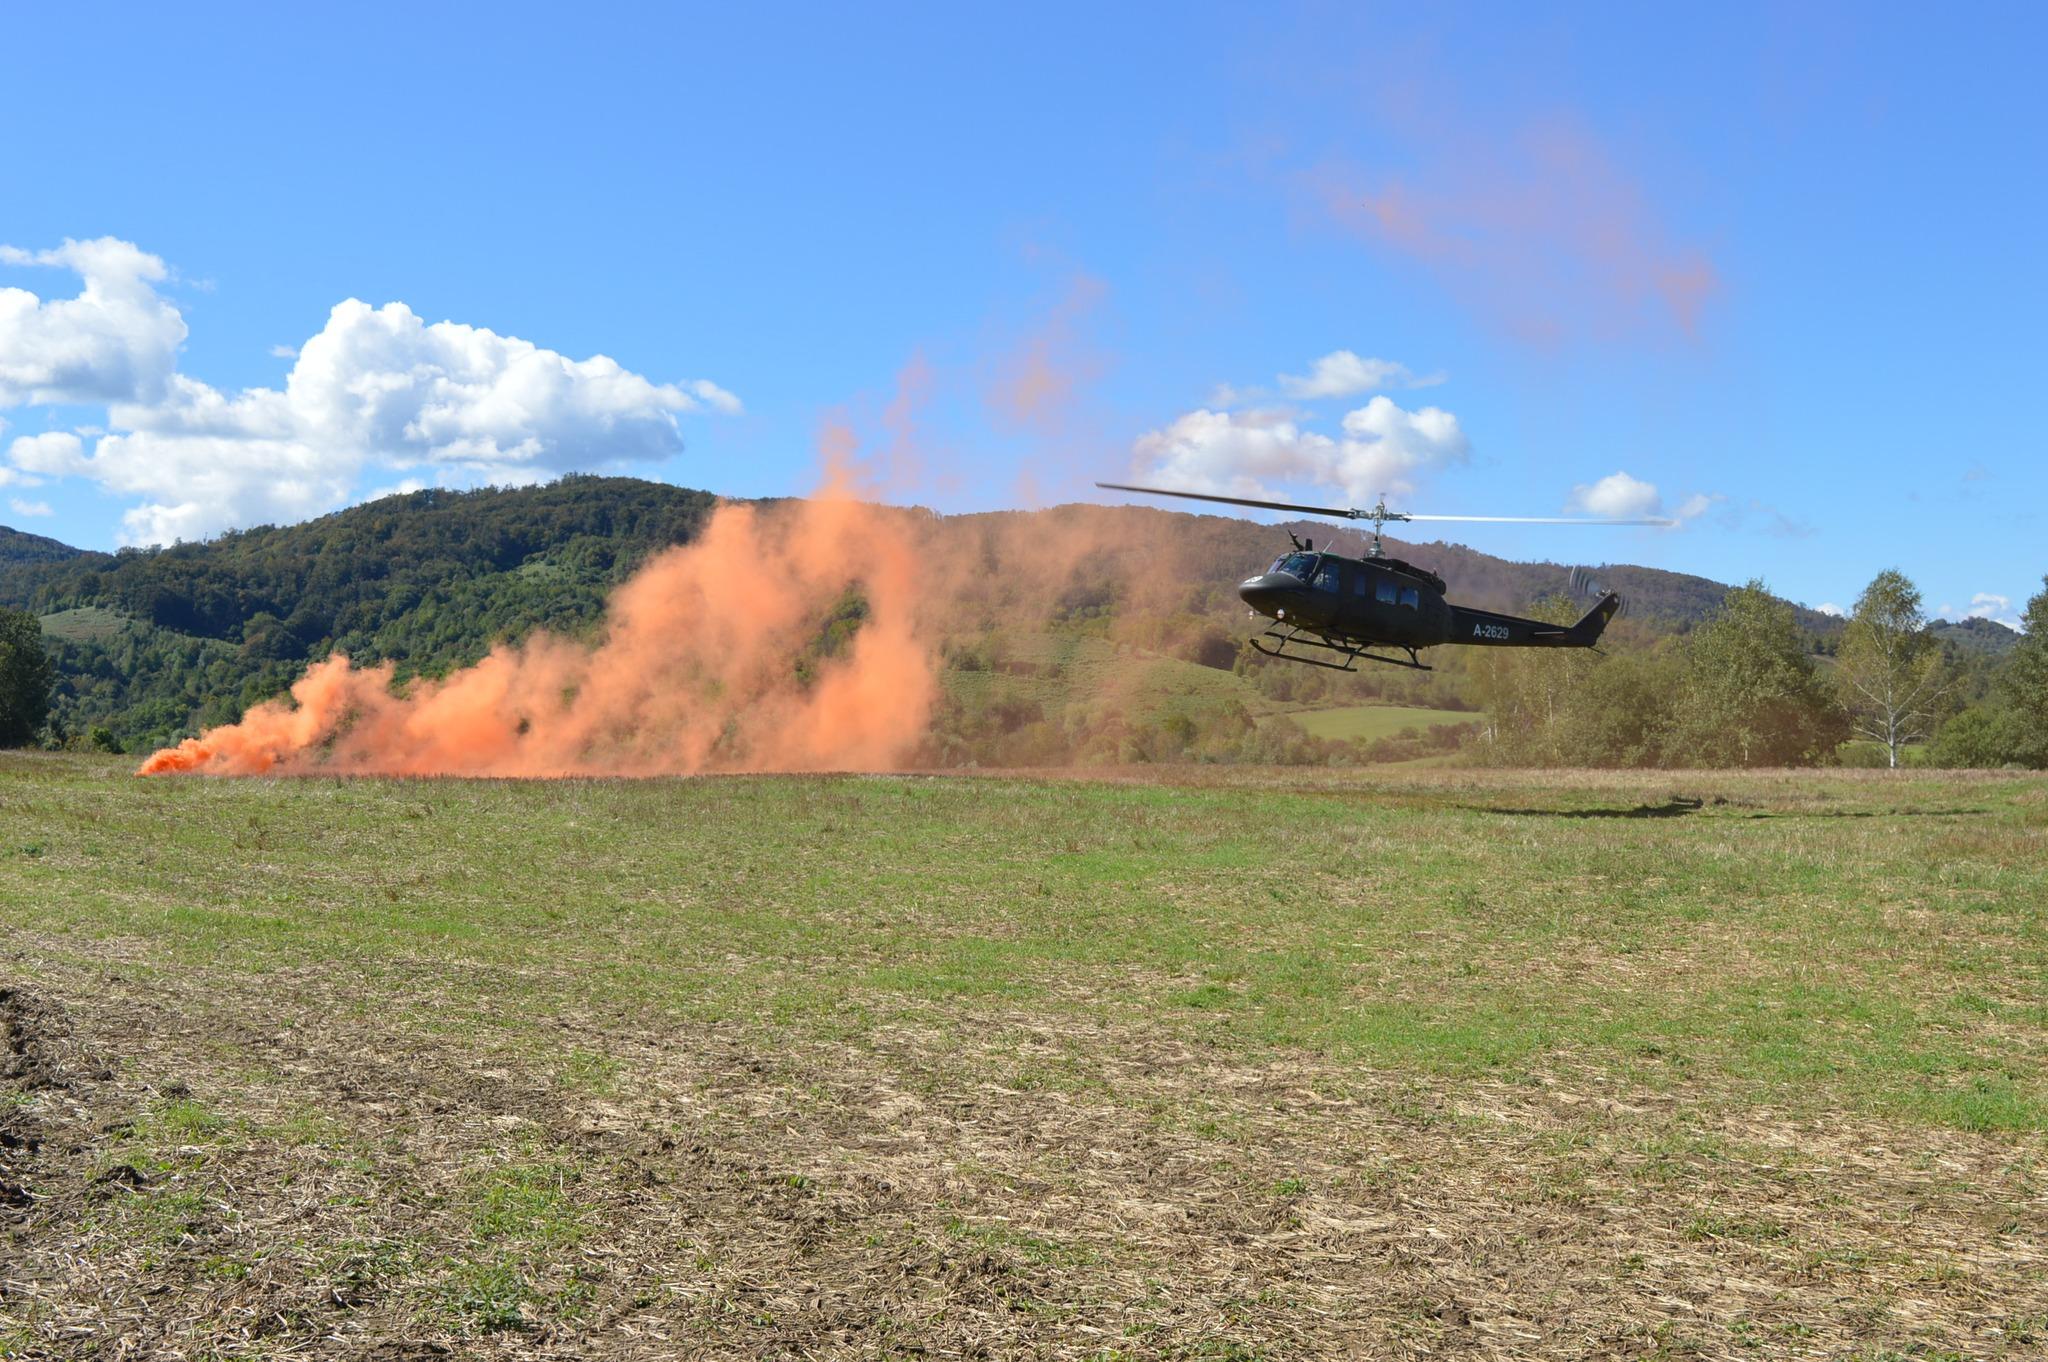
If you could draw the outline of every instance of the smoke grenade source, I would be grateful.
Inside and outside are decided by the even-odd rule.
[[[392,666],[357,667],[340,654],[312,666],[283,700],[257,705],[240,720],[154,754],[139,773],[456,775],[512,777],[870,769],[902,764],[925,734],[938,692],[936,654],[920,611],[919,561],[911,517],[855,499],[844,471],[836,468],[814,498],[766,509],[730,504],[717,507],[697,541],[655,556],[612,596],[602,640],[593,645],[538,632],[517,646],[500,646],[474,667],[394,691]],[[847,645],[800,674],[795,662],[814,649],[826,613],[854,590],[866,601],[866,619]]]

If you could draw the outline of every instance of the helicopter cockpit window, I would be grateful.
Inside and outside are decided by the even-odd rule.
[[[1384,575],[1377,575],[1375,582],[1375,592],[1377,601],[1382,603],[1393,604],[1397,603],[1397,588],[1392,579]]]
[[[1318,555],[1304,552],[1292,552],[1277,558],[1270,571],[1276,573],[1286,573],[1307,582],[1314,573]]]
[[[1401,587],[1399,595],[1399,602],[1402,606],[1413,609],[1419,609],[1419,592],[1417,588],[1411,587]]]
[[[1316,576],[1313,584],[1316,589],[1336,593],[1341,592],[1341,568],[1338,562],[1331,560],[1325,562]]]

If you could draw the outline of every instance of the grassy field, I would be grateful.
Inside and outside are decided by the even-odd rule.
[[[96,606],[91,606],[60,611],[40,617],[43,633],[66,642],[107,642],[133,626],[132,621],[117,612]]]
[[[1289,713],[1285,716],[1297,723],[1313,737],[1343,741],[1368,741],[1395,736],[1412,728],[1418,733],[1443,725],[1477,723],[1484,717],[1471,712],[1381,705],[1359,705]]]
[[[1907,773],[1762,774],[1168,770],[1107,776],[741,778],[643,782],[142,781],[98,758],[0,754],[0,1357],[1166,1357],[2040,1357],[2048,1337],[2048,780]]]

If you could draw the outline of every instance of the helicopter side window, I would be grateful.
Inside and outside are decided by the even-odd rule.
[[[1335,561],[1326,561],[1314,579],[1314,585],[1316,589],[1330,592],[1334,594],[1341,592],[1341,565]]]
[[[1419,609],[1419,592],[1417,588],[1411,587],[1401,587],[1399,594],[1399,605],[1412,609]]]
[[[1397,604],[1398,594],[1396,585],[1390,577],[1382,574],[1375,577],[1375,594],[1378,602],[1389,604]]]

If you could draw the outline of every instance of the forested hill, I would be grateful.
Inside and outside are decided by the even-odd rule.
[[[1931,632],[1962,653],[2001,656],[2012,649],[2022,636],[2018,631],[1997,621],[1983,618],[1968,618],[1958,621],[1935,621]]]
[[[53,539],[0,526],[0,567],[18,563],[37,563],[61,561],[82,556],[82,551]]]
[[[0,562],[0,602],[47,614],[88,605],[105,607],[142,622],[202,637],[247,642],[252,625],[270,637],[267,647],[292,657],[334,646],[363,648],[394,623],[424,607],[453,603],[464,595],[462,584],[513,573],[537,583],[535,591],[493,591],[521,599],[483,626],[516,629],[586,615],[602,598],[539,588],[546,580],[602,584],[618,579],[652,548],[689,540],[717,500],[713,495],[635,479],[575,476],[541,487],[453,492],[431,490],[389,497],[294,526],[256,528],[154,551],[88,552],[49,562]],[[379,656],[402,655],[380,646]]]
[[[692,539],[717,501],[712,494],[634,479],[573,476],[543,487],[425,492],[389,497],[295,526],[257,528],[155,551],[83,552],[34,536],[0,530],[0,603],[41,615],[62,674],[54,719],[61,734],[104,724],[125,745],[151,742],[239,716],[244,707],[283,691],[309,661],[340,649],[360,660],[394,659],[403,672],[435,673],[476,660],[494,643],[544,627],[575,634],[596,625],[608,592],[653,550]],[[1132,507],[1099,513],[1128,519],[1134,532],[1184,533],[1201,539],[1207,581],[1189,585],[1219,604],[1218,618],[1234,628],[1242,621],[1229,587],[1285,544],[1281,530],[1238,520]],[[1441,573],[1456,600],[1511,610],[1563,588],[1568,569],[1556,564],[1518,564],[1449,544],[1390,543],[1390,550]],[[1726,587],[1705,579],[1638,567],[1614,567],[1596,574],[1631,598],[1631,618],[1657,632],[1685,630],[1716,608]],[[1839,625],[1805,611],[1801,619],[1818,634]],[[1329,525],[1302,524],[1298,532],[1328,537]],[[1344,531],[1337,547],[1357,552],[1355,537]]]

